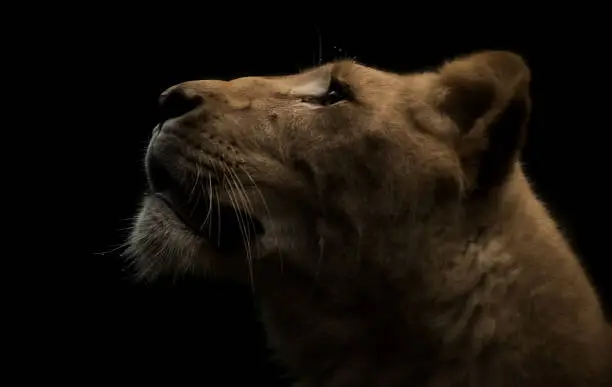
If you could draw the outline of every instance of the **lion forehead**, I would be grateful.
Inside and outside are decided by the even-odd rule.
[[[294,74],[271,76],[252,76],[237,78],[230,81],[229,84],[234,91],[240,91],[257,94],[266,93],[279,93],[292,96],[315,97],[323,95],[327,90],[332,78],[338,78],[348,82],[367,85],[369,82],[360,82],[360,78],[372,76],[372,73],[382,73],[352,61],[344,60],[342,61],[332,62]]]

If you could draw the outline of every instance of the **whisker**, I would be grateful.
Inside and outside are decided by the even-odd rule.
[[[116,228],[116,231],[123,233],[125,232],[129,232],[133,229],[133,225],[128,225],[130,226],[120,227]]]
[[[199,165],[195,164],[196,170],[196,176],[189,195],[188,200],[190,202],[192,202],[194,198],[194,193],[196,192],[196,188],[199,184],[200,174],[200,169]],[[200,194],[195,197],[195,203],[192,204],[190,211],[190,216],[192,216],[194,211],[197,207],[199,203],[200,198]]]
[[[230,197],[230,200],[238,221],[241,229],[240,231],[243,232],[242,228],[243,222],[242,216],[240,214],[240,210],[239,206],[234,189],[234,184],[230,177],[232,176],[225,175],[223,181],[227,183],[227,187],[226,191]],[[246,238],[242,241],[246,244]]]
[[[208,194],[209,198],[208,203],[209,204],[207,214],[203,222],[200,226],[199,230],[201,232],[204,226],[208,224],[209,226],[209,232],[210,230],[210,225],[209,220],[211,216],[212,212],[212,202],[213,196],[212,198],[213,193],[212,188],[212,178],[209,172],[208,179]]]
[[[97,255],[105,255],[114,253],[129,246],[129,242],[122,242],[118,244],[117,244],[109,250],[107,250],[99,252],[95,252],[92,254]]]
[[[246,190],[243,184],[238,177],[236,173],[232,170],[235,178],[234,180],[238,183],[239,187],[237,187],[241,198],[247,211],[247,217],[250,223],[251,229],[254,235],[256,235],[257,229],[254,218],[253,219],[254,210],[250,199],[247,194]],[[259,245],[255,244],[257,251],[257,256],[259,256]]]
[[[256,182],[248,171],[241,165],[239,165],[241,170],[250,181],[255,190],[260,198],[269,219],[271,219],[271,214],[265,198],[263,194],[258,186]],[[282,273],[284,269],[284,261],[282,252],[280,248],[279,240],[278,235],[276,231],[272,231],[273,233],[273,237],[275,240],[278,251],[281,268]]]
[[[242,214],[241,218],[243,222],[245,229],[248,244],[250,247],[250,235],[247,231],[246,218],[249,217],[244,211],[249,211],[248,207],[240,194],[244,195],[240,190],[236,181],[235,175],[229,174],[231,184],[232,183],[233,187],[232,191],[234,195],[235,200],[235,204],[238,205],[238,199],[242,199],[241,201],[242,209],[241,214]],[[230,168],[229,173],[233,172]],[[252,224],[252,218],[251,221]]]
[[[250,215],[254,213],[254,210],[251,202],[246,192],[246,190],[243,184],[234,170],[230,168],[229,172],[231,173],[236,186],[237,191],[244,207],[248,214]],[[256,229],[252,216],[248,216],[252,227],[254,232]]]
[[[250,248],[250,237],[247,229],[246,228],[246,224],[243,219],[240,210],[239,210],[235,192],[235,183],[233,179],[232,175],[225,175],[223,180],[229,182],[227,191],[230,197],[232,204],[243,240],[243,244],[245,247],[246,254],[250,280],[252,291],[254,291],[253,264],[253,259],[252,254]]]
[[[221,236],[221,219],[220,202],[220,198],[219,189],[215,186],[215,199],[217,207],[217,245],[220,246]],[[220,176],[219,172],[213,163],[212,167],[214,174],[218,177]],[[212,230],[212,224],[209,228],[209,239],[211,238]],[[212,189],[212,178],[210,183]]]

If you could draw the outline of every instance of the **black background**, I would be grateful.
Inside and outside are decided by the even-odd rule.
[[[604,29],[570,12],[561,17],[546,16],[532,25],[517,19],[507,25],[489,23],[486,27],[476,22],[434,28],[435,20],[418,27],[407,21],[356,23],[345,17],[328,22],[264,21],[239,22],[227,15],[206,14],[206,22],[171,25],[142,18],[107,18],[91,27],[83,20],[83,38],[79,42],[78,28],[70,33],[71,43],[63,71],[70,74],[71,103],[85,113],[84,124],[75,126],[68,134],[76,142],[65,151],[70,167],[63,172],[78,183],[71,193],[77,213],[69,232],[80,244],[65,243],[58,254],[63,256],[60,275],[52,279],[50,297],[44,299],[39,317],[51,323],[32,350],[47,353],[44,362],[54,365],[48,368],[63,379],[86,380],[125,380],[127,374],[139,381],[164,379],[177,386],[189,383],[211,386],[229,386],[246,384],[286,385],[282,369],[272,362],[257,318],[256,308],[246,289],[230,284],[184,278],[149,284],[136,284],[116,248],[123,243],[144,187],[142,156],[151,131],[156,122],[156,103],[159,92],[180,81],[207,78],[228,79],[248,75],[269,75],[295,72],[335,58],[347,57],[391,71],[410,71],[434,66],[446,58],[480,49],[509,49],[524,55],[532,70],[533,115],[523,160],[539,194],[548,204],[578,252],[608,306],[612,298],[606,266],[610,208],[609,201],[607,136],[609,88],[604,85],[607,50]]]

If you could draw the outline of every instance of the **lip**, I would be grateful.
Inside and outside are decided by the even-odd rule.
[[[165,166],[164,162],[150,153],[147,158],[147,174],[149,185],[149,191],[153,197],[162,202],[174,213],[179,220],[198,235],[202,235],[201,231],[204,225],[210,216],[210,205],[208,195],[198,190],[194,191],[193,187],[189,190],[186,188],[185,183],[177,179]]]
[[[177,219],[188,228],[191,233],[206,240],[211,241],[218,248],[222,250],[232,250],[246,243],[247,234],[253,237],[263,234],[264,230],[260,221],[249,214],[224,203],[209,195],[210,191],[195,189],[187,189],[184,181],[178,180],[165,166],[164,162],[150,154],[147,160],[147,171],[149,183],[149,191],[154,198],[168,208]],[[211,176],[212,184],[217,185],[216,176]]]
[[[189,209],[176,200],[172,198],[172,194],[168,192],[157,192],[152,195],[169,209],[176,217],[180,221],[195,235],[210,242],[222,252],[226,252],[235,251],[236,248],[242,248],[247,241],[245,238],[249,239],[265,233],[262,224],[257,218],[253,218],[249,215],[233,208],[225,205],[207,207],[205,216],[202,212],[202,208],[199,208],[199,218],[195,218],[189,215]],[[240,217],[250,226],[240,225]],[[202,224],[198,224],[192,219],[198,219]],[[207,220],[207,223],[202,220],[204,216]],[[242,233],[249,233],[248,237]]]
[[[168,192],[157,192],[153,194],[155,197],[166,205],[180,221],[184,223],[188,228],[198,235],[203,236],[203,234],[201,230],[201,226],[197,226],[189,217],[185,215],[183,210],[178,206],[172,198],[172,195]]]

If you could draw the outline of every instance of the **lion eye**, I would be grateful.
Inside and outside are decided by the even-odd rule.
[[[323,106],[329,106],[345,100],[350,100],[354,97],[352,91],[348,85],[340,81],[335,78],[331,78],[328,88],[324,94],[320,96],[314,97],[310,97],[302,98],[303,101],[306,102]]]
[[[350,99],[352,95],[350,89],[347,85],[332,77],[329,84],[327,92],[319,99],[319,103],[325,106],[332,105],[341,101]]]

